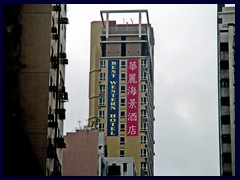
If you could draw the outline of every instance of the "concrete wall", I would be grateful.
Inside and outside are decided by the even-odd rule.
[[[67,148],[63,150],[63,176],[97,176],[98,168],[98,131],[96,130],[77,130],[77,131],[73,133],[69,133],[64,137],[66,142]]]

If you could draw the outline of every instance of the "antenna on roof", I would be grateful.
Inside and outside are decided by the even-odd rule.
[[[130,17],[130,19],[133,25],[133,21]]]

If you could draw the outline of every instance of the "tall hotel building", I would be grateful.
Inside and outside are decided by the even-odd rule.
[[[235,7],[225,7],[223,3],[218,6],[218,68],[219,100],[219,114],[220,150],[220,171],[221,176],[235,176]]]
[[[68,19],[66,16],[66,5],[62,4],[3,4],[3,24],[4,30],[3,34],[4,76],[4,134],[3,175],[43,175],[41,176],[61,175],[62,159],[62,148],[66,147],[63,137],[63,121],[65,118],[64,102],[68,101],[68,95],[65,89],[64,83],[65,77],[65,67],[68,62],[66,58],[66,24],[68,24]]]
[[[119,163],[119,156],[123,159],[131,158],[134,160],[136,175],[153,176],[154,144],[153,133],[154,119],[154,50],[154,38],[153,29],[150,24],[147,10],[107,10],[100,12],[102,21],[95,21],[91,23],[91,43],[89,95],[89,120],[88,125],[93,129],[97,129],[101,132],[104,132],[106,145],[105,156],[111,158],[111,162],[114,162],[114,156]],[[129,18],[129,23],[125,22],[119,24],[108,17],[114,14],[120,14],[123,18],[133,14],[137,15],[138,23]],[[147,22],[143,24],[143,14]],[[114,172],[113,175],[121,175],[117,172]],[[128,165],[125,162],[125,167]]]

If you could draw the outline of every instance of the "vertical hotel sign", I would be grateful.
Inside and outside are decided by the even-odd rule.
[[[138,75],[138,69],[139,71],[138,60],[136,59],[128,59],[127,62],[127,128],[126,130],[127,136],[138,136],[138,82],[139,84]]]
[[[107,128],[107,136],[118,136],[118,113],[119,87],[119,60],[109,60],[108,63],[108,109]]]

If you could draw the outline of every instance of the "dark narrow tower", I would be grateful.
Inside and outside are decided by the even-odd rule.
[[[219,135],[220,143],[220,172],[221,176],[235,176],[235,7],[227,7],[223,4],[219,4],[218,7],[218,69],[219,105],[219,129],[220,137]]]

